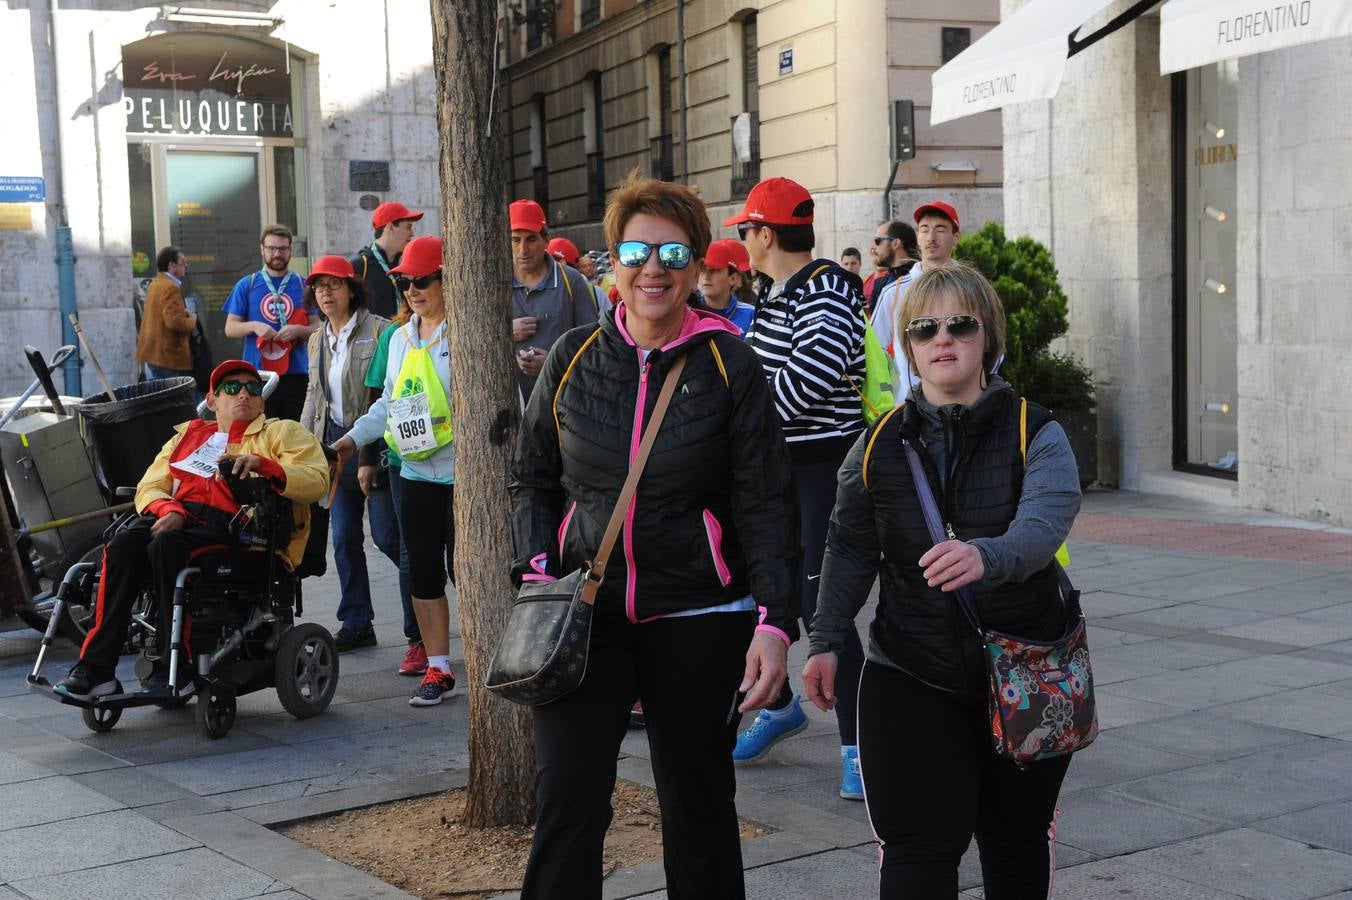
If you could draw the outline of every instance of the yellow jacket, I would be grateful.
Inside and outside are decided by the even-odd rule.
[[[303,556],[309,534],[310,516],[309,505],[323,497],[329,489],[329,468],[319,441],[296,421],[269,418],[261,415],[246,426],[238,443],[229,445],[231,454],[252,454],[275,462],[286,477],[282,496],[292,501],[297,528],[283,554],[293,567],[299,564]],[[176,478],[169,466],[186,434],[191,434],[182,456],[206,440],[202,433],[216,430],[198,419],[177,426],[174,436],[165,444],[138,484],[134,502],[138,512],[144,514],[153,503],[175,499]]]

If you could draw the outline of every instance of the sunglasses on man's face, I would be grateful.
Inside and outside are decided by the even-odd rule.
[[[617,248],[617,259],[621,265],[631,268],[642,267],[656,248],[659,263],[667,269],[677,270],[687,268],[693,257],[692,248],[687,244],[676,242],[653,244],[640,241],[621,241]]]
[[[873,244],[876,246],[896,240],[900,240],[898,238],[894,238],[884,235],[882,236],[874,236],[872,239]]]
[[[403,276],[398,276],[395,281],[396,288],[402,293],[406,292],[411,288],[415,288],[420,291],[428,288],[432,283],[441,279],[441,272],[438,271],[433,273],[411,279]]]
[[[950,336],[958,340],[969,341],[975,338],[981,327],[980,320],[975,316],[968,314],[959,314],[941,318],[927,316],[914,318],[904,330],[916,344],[924,344],[934,339],[938,334],[941,326],[945,328]]]
[[[755,223],[742,223],[737,226],[738,235],[740,240],[745,241],[748,234],[762,226]]]
[[[236,380],[219,383],[216,389],[216,394],[224,393],[229,396],[236,396],[243,390],[250,396],[255,398],[261,396],[263,391],[263,386],[260,382],[252,381],[240,382]]]

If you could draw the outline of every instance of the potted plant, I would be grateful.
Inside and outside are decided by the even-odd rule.
[[[991,221],[976,232],[962,237],[953,255],[984,273],[1002,300],[1006,314],[1006,352],[998,373],[1013,385],[1016,392],[1052,411],[1068,436],[1078,464],[1082,487],[1090,483],[1097,477],[1097,427],[1092,373],[1072,355],[1050,351],[1050,343],[1068,331],[1067,300],[1060,286],[1057,271],[1047,248],[1029,236],[1008,240],[1001,225]]]

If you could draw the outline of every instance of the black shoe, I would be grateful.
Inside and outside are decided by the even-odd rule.
[[[80,660],[70,671],[69,675],[54,686],[54,691],[74,699],[87,700],[116,693],[120,688],[112,670],[97,669]]]
[[[167,662],[157,662],[146,680],[142,682],[141,690],[146,693],[155,692],[167,692],[169,687],[169,667]],[[191,670],[181,667],[177,680],[177,689],[181,693],[191,690],[193,683],[193,674]]]
[[[358,629],[350,629],[345,626],[341,627],[335,636],[335,643],[337,650],[341,652],[366,647],[377,646],[377,640],[372,623]]]

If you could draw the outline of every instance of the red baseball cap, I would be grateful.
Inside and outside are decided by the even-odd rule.
[[[379,205],[372,213],[372,224],[374,228],[379,228],[396,221],[409,219],[416,220],[423,218],[424,213],[411,211],[407,206],[397,202],[389,202]]]
[[[810,193],[798,183],[784,177],[773,177],[762,181],[753,187],[747,197],[743,212],[724,221],[723,226],[731,226],[749,222],[761,224],[792,225],[804,225],[813,223],[812,211],[804,216],[795,216],[792,211],[801,204],[812,200]]]
[[[703,264],[711,269],[726,269],[731,267],[743,271],[737,251],[740,250],[742,256],[747,258],[747,265],[749,269],[749,256],[744,246],[738,241],[731,239],[721,239],[712,243],[704,257]]]
[[[958,213],[952,205],[941,201],[932,201],[918,207],[914,213],[914,221],[918,224],[927,213],[937,213],[947,218],[953,223],[954,227],[960,229],[960,223]]]
[[[511,230],[524,230],[539,233],[545,229],[547,224],[545,212],[536,201],[528,199],[521,199],[513,202],[509,205],[509,218]]]
[[[320,276],[330,276],[348,280],[355,280],[355,272],[350,262],[345,257],[334,255],[325,255],[316,260],[306,280],[307,285],[313,284],[314,280]]]
[[[258,370],[249,362],[239,359],[233,359],[222,362],[212,371],[209,381],[210,392],[214,394],[220,382],[227,376],[237,373],[244,373],[252,376],[261,382],[262,378]]]
[[[398,265],[390,269],[390,274],[407,276],[414,279],[441,270],[443,263],[443,243],[441,237],[429,236],[414,237],[405,247]]]
[[[570,265],[574,265],[578,262],[580,255],[578,248],[569,239],[562,237],[557,237],[548,241],[547,250],[551,255]]]

